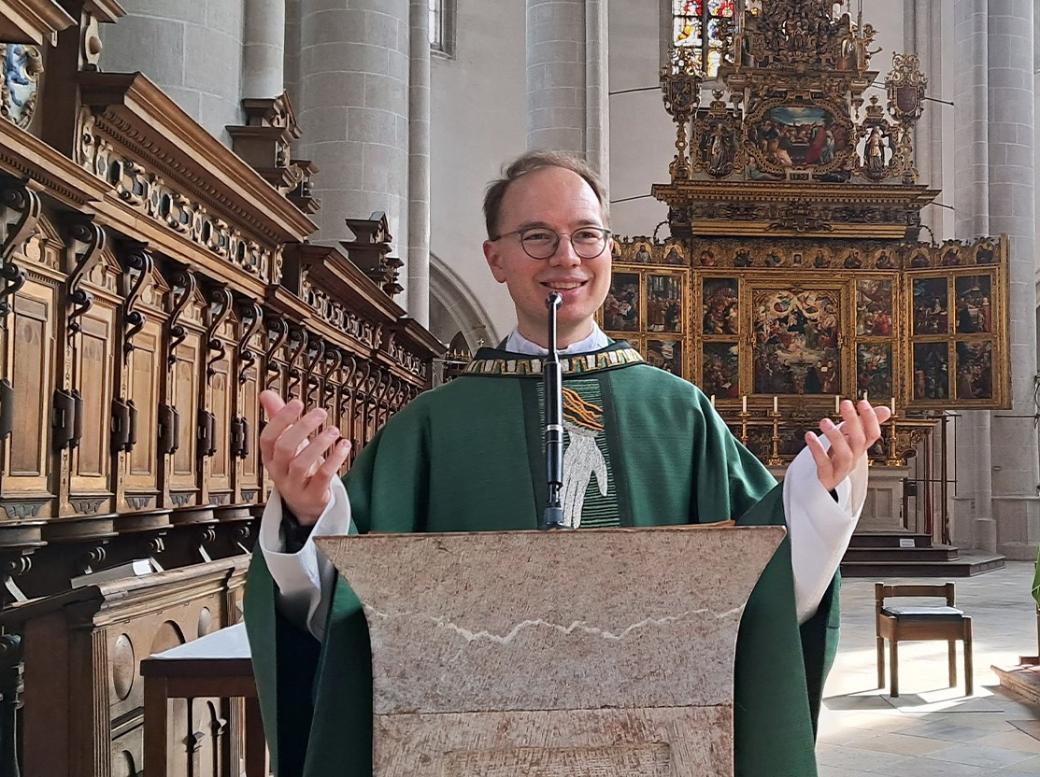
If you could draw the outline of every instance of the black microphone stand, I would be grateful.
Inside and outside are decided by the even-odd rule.
[[[566,528],[561,498],[563,479],[563,435],[561,366],[557,349],[557,311],[562,302],[560,294],[554,292],[547,297],[548,319],[548,353],[544,361],[543,372],[547,482],[547,500],[540,528],[544,530]]]

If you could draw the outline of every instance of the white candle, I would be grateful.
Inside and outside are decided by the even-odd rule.
[[[834,395],[834,411],[835,415],[840,415],[840,395]]]
[[[712,407],[716,406],[715,405],[716,396],[717,395],[713,394],[710,397],[710,402]]]
[[[747,411],[747,396],[743,394],[742,399],[742,412],[746,413]]]
[[[890,408],[891,414],[894,418],[896,412],[895,409],[895,397],[890,398]]]
[[[776,413],[778,412],[778,397],[774,395],[773,400],[773,412]]]
[[[863,395],[863,400],[868,400],[868,394],[867,390],[864,390]]]

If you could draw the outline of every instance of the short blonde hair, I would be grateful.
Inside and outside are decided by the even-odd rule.
[[[531,151],[521,156],[504,168],[502,177],[489,183],[485,195],[483,206],[488,239],[493,240],[498,238],[498,224],[502,202],[509,186],[523,175],[532,171],[549,167],[557,167],[571,171],[583,178],[593,191],[601,207],[605,220],[608,215],[608,202],[603,185],[595,171],[582,159],[570,153],[555,151]]]

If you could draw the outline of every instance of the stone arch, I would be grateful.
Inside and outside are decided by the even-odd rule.
[[[475,352],[481,345],[496,345],[499,337],[484,306],[463,280],[442,260],[431,252],[430,261],[430,331],[443,342],[450,343],[460,332],[471,352]]]

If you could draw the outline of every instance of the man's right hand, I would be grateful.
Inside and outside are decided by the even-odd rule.
[[[259,398],[268,420],[259,440],[262,462],[284,504],[293,514],[301,525],[312,526],[325,510],[332,498],[330,486],[348,456],[351,447],[348,440],[340,438],[339,430],[332,426],[308,441],[329,415],[324,409],[316,408],[301,416],[305,405],[298,399],[293,399],[286,404],[276,391],[265,390]]]

